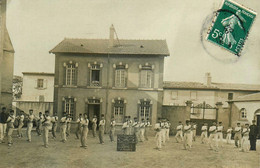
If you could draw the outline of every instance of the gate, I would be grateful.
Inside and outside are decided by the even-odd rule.
[[[201,128],[205,122],[206,124],[207,122],[208,126],[211,126],[213,122],[217,122],[218,114],[218,109],[216,107],[212,107],[212,106],[208,104],[207,105],[205,101],[204,102],[199,104],[195,106],[192,104],[191,108],[190,119],[191,122],[195,122],[197,125],[196,133],[197,135],[201,135]]]

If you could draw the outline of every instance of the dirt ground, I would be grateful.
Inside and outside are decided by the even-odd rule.
[[[105,135],[105,145],[98,144],[98,138],[93,138],[91,132],[89,132],[88,145],[88,149],[80,148],[80,141],[75,139],[75,135],[71,135],[66,143],[60,142],[60,136],[55,141],[50,137],[49,144],[49,148],[44,148],[43,145],[42,137],[37,136],[35,132],[32,132],[32,143],[27,142],[25,137],[21,139],[16,138],[12,139],[14,143],[12,147],[8,147],[6,143],[0,145],[0,168],[23,168],[27,167],[32,168],[72,168],[76,167],[97,168],[161,168],[220,168],[256,168],[260,167],[260,144],[258,141],[256,153],[251,151],[247,153],[239,152],[239,149],[235,148],[233,144],[226,144],[217,152],[208,149],[208,145],[201,144],[198,137],[191,151],[183,150],[182,144],[176,143],[174,137],[170,137],[170,141],[164,146],[160,152],[155,149],[155,140],[153,136],[149,137],[149,141],[137,144],[137,152],[120,152],[116,151],[116,142],[113,143],[109,141],[108,135]]]

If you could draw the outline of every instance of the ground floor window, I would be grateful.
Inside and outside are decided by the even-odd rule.
[[[123,123],[124,116],[124,112],[125,108],[124,100],[114,100],[114,116],[116,123]]]
[[[70,115],[70,117],[74,118],[73,117],[75,112],[75,102],[74,98],[65,98],[64,105],[65,105],[64,108],[64,112],[65,112]]]
[[[151,116],[151,105],[152,105],[150,100],[140,100],[139,115],[139,119],[141,119],[150,120]]]

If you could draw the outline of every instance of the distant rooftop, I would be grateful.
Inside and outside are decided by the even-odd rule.
[[[166,40],[125,40],[121,39],[117,40],[114,40],[114,46],[110,47],[109,46],[109,39],[65,39],[61,42],[49,52],[52,53],[78,53],[99,54],[119,54],[126,55],[124,54],[137,55],[154,55],[169,56],[169,52]]]
[[[25,75],[36,75],[49,76],[54,76],[54,73],[38,72],[22,72],[24,76]]]
[[[199,82],[181,82],[169,81],[165,81],[164,84],[163,88],[168,89],[198,89],[215,90],[221,90],[246,91],[259,91],[260,93],[260,85],[247,84],[243,84],[225,83],[211,83],[211,85],[207,85]]]
[[[258,93],[250,94],[248,95],[240,96],[233,100],[231,101],[235,102],[239,102],[250,101],[260,101],[260,92]]]

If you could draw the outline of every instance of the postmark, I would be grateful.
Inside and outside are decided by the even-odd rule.
[[[217,11],[207,35],[206,39],[214,44],[215,44],[225,49],[238,56],[240,56],[242,50],[249,33],[251,27],[254,21],[257,14],[256,12],[237,3],[232,0],[224,0],[222,4],[220,9]]]

